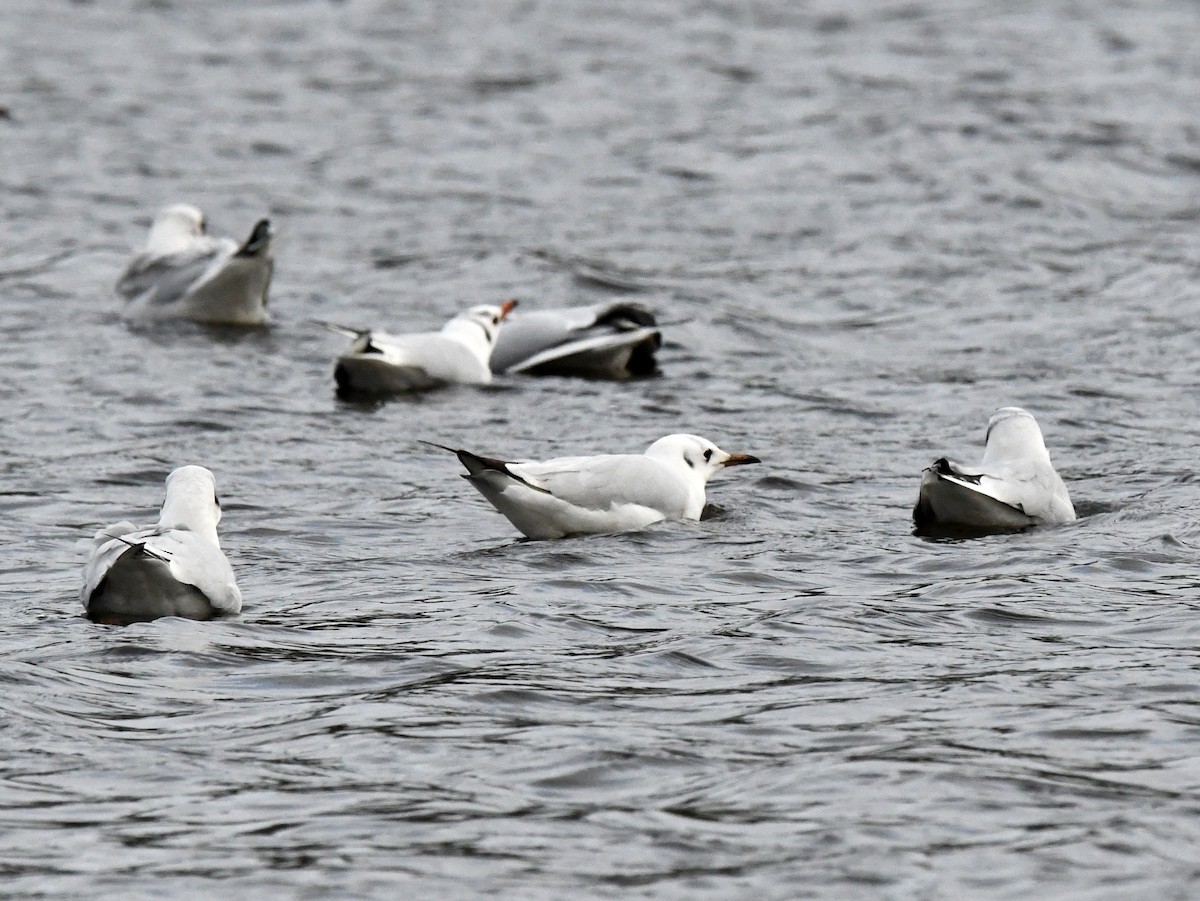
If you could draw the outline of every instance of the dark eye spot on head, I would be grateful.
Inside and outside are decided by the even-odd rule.
[[[498,316],[493,316],[492,319],[492,324],[497,326],[500,320]]]
[[[712,449],[706,449],[703,455],[705,462],[711,461],[712,453]]]

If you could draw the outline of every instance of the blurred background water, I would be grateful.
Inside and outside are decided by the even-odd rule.
[[[0,9],[0,329],[0,587],[0,871],[8,898],[157,897],[1192,898],[1200,875],[1200,629],[1198,614],[1196,227],[1200,212],[1200,12],[1193,2],[721,2],[717,0],[118,2],[8,2]],[[312,319],[413,330],[435,327],[465,305],[514,295],[530,308],[630,298],[668,321],[660,378],[628,384],[520,378],[372,406],[336,400],[331,365],[343,342]],[[525,542],[421,438],[508,457],[637,450],[673,431],[693,431],[765,461],[712,482],[716,519],[562,542]],[[79,540],[110,521],[155,519],[166,472],[189,461],[215,470],[224,507],[223,539],[247,600],[238,619],[100,628],[81,618]],[[215,232],[240,238],[265,214],[279,235],[270,329],[243,332],[124,323],[111,286],[159,206],[181,200],[202,206]],[[1008,403],[1034,411],[1082,518],[1070,526],[960,543],[914,538],[910,518],[921,469],[939,455],[977,460],[989,412]]]

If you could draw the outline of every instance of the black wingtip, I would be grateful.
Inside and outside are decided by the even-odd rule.
[[[422,439],[417,439],[418,443],[455,454],[459,460],[468,471],[469,475],[475,475],[485,470],[494,470],[499,471],[514,478],[519,478],[509,471],[505,462],[497,459],[484,457],[464,449],[456,448]]]
[[[468,471],[466,478],[472,479],[487,471],[498,472],[532,490],[544,493],[551,494],[550,490],[534,484],[510,469],[508,462],[499,459],[485,457],[463,449],[454,451],[462,464]]]
[[[244,244],[237,251],[236,256],[254,256],[269,245],[272,235],[269,219],[264,218],[258,221],[252,230],[251,234]]]
[[[135,542],[128,540],[122,536],[110,536],[131,548],[138,555],[144,555],[163,562],[170,562],[170,558],[167,554],[153,550],[147,546],[145,542]]]
[[[597,318],[597,325],[606,325],[623,331],[643,327],[656,326],[657,322],[655,314],[647,308],[639,304],[618,302],[611,305]]]
[[[514,478],[519,478],[509,471],[506,462],[495,458],[488,458],[463,449],[453,451],[464,466],[473,475],[485,470],[494,470]]]
[[[949,476],[960,481],[977,485],[981,484],[983,473],[972,474],[964,472],[944,457],[936,460],[928,469],[940,476]]]

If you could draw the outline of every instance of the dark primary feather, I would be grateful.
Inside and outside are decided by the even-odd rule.
[[[639,327],[650,326],[657,326],[656,315],[648,309],[638,304],[628,303],[615,303],[606,309],[596,320],[597,325],[607,325],[622,330],[632,330]]]
[[[951,476],[960,480],[979,485],[985,473],[968,473],[956,464],[943,457],[935,461],[931,468],[940,475]]]
[[[418,438],[419,443],[455,454],[468,471],[464,478],[471,479],[489,471],[499,472],[532,489],[549,494],[548,490],[532,484],[509,469],[507,461],[482,456],[463,449],[458,449]]]
[[[253,228],[251,234],[244,244],[237,250],[235,255],[240,257],[253,256],[268,246],[271,238],[270,220],[264,218],[258,221]]]
[[[533,484],[509,469],[507,462],[493,458],[484,457],[465,450],[459,450],[454,452],[470,474],[464,477],[470,480],[480,477],[487,471],[499,472],[533,490],[548,494],[552,493],[547,489]]]

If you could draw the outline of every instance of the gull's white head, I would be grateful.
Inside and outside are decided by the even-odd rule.
[[[1049,457],[1040,428],[1032,415],[1020,407],[1003,407],[994,412],[989,420],[985,442],[986,447],[983,459],[983,465],[996,461],[1019,459],[1037,459],[1049,461]]]
[[[444,326],[442,331],[474,349],[485,363],[489,360],[501,325],[518,302],[514,299],[509,299],[498,305],[477,305],[458,315]]]
[[[166,495],[159,522],[160,527],[186,529],[206,537],[215,545],[219,546],[216,528],[221,518],[221,509],[216,493],[215,478],[209,469],[195,465],[187,465],[171,471],[166,480]]]
[[[165,208],[158,213],[151,227],[147,243],[146,250],[158,254],[170,254],[186,249],[196,238],[206,233],[206,221],[202,212],[195,207],[187,204],[176,204]]]
[[[645,452],[646,456],[669,465],[699,481],[702,487],[717,471],[729,466],[762,462],[758,458],[748,454],[731,454],[723,451],[710,441],[699,436],[687,434],[673,434],[657,440]]]

